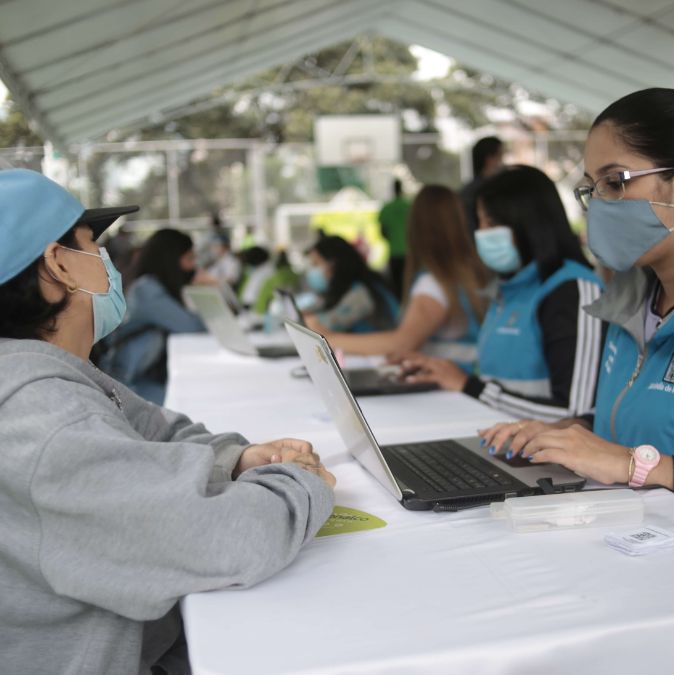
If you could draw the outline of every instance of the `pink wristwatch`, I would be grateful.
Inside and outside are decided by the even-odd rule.
[[[660,453],[656,448],[650,445],[641,445],[636,447],[632,450],[632,454],[634,461],[634,470],[629,481],[629,487],[637,488],[643,486],[651,470],[657,466],[660,460]]]

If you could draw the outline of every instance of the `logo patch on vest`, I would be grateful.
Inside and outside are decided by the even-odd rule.
[[[519,319],[519,315],[517,311],[513,311],[508,318],[505,324],[497,328],[497,334],[516,335],[520,335],[521,329],[516,325]]]
[[[666,382],[674,384],[674,354],[672,356],[666,370],[663,380]]]

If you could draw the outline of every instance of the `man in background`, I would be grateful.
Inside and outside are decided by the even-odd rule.
[[[463,187],[460,193],[464,206],[467,224],[472,235],[477,229],[476,194],[482,183],[490,176],[498,172],[503,167],[503,142],[495,136],[489,136],[481,139],[472,147],[473,179]]]
[[[379,213],[378,218],[382,234],[389,244],[390,255],[389,262],[389,271],[393,289],[398,299],[402,298],[403,283],[406,249],[407,233],[407,220],[411,202],[403,195],[401,180],[395,179],[393,183],[394,198],[385,204]]]

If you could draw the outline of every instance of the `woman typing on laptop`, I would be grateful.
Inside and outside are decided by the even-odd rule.
[[[498,425],[482,432],[483,439],[495,453],[505,451],[528,458],[532,463],[555,462],[581,474],[607,484],[628,483],[632,488],[652,484],[674,489],[674,408],[671,403],[674,392],[674,249],[674,113],[674,89],[655,88],[635,92],[611,104],[594,121],[585,147],[585,177],[575,194],[587,213],[589,245],[601,263],[617,272],[602,297],[588,308],[589,314],[610,323],[603,352],[594,414],[549,424],[527,421]]]
[[[448,390],[461,391],[516,417],[528,417],[548,421],[586,412],[593,406],[598,360],[601,348],[601,321],[584,314],[582,307],[600,296],[600,283],[582,253],[577,237],[572,232],[560,198],[552,181],[539,170],[529,166],[511,166],[487,180],[479,192],[477,204],[479,228],[475,235],[478,253],[486,266],[498,274],[498,281],[490,291],[491,301],[478,337],[478,375],[468,375],[453,362],[417,354],[401,357],[405,369],[412,371],[408,379],[413,382],[433,382]]]
[[[478,258],[464,221],[462,205],[457,195],[447,187],[436,185],[427,185],[416,195],[411,208],[408,227],[408,249],[405,274],[405,307],[403,316],[395,329],[362,335],[347,334],[317,321],[306,321],[309,327],[324,335],[333,347],[352,354],[374,355],[423,349],[427,353],[454,359],[468,369],[472,368],[476,355],[476,343],[479,326],[486,305],[480,293],[487,281],[488,273]]]
[[[180,634],[179,599],[189,593],[253,585],[288,565],[331,513],[333,480],[307,442],[289,438],[253,446],[237,433],[212,434],[183,416],[149,403],[94,367],[88,360],[92,345],[115,329],[124,315],[125,303],[119,274],[95,240],[117,217],[138,207],[86,210],[73,196],[39,173],[23,170],[0,171],[0,505],[0,558],[2,673],[148,674],[177,654],[174,646]]]

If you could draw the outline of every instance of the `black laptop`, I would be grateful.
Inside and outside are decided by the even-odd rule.
[[[326,340],[318,334],[293,322],[287,322],[288,331],[348,450],[405,508],[412,510],[454,511],[503,500],[508,497],[577,491],[584,486],[585,480],[557,464],[531,464],[525,460],[508,463],[505,459],[492,456],[481,446],[479,437],[435,440],[422,440],[418,442],[384,446],[379,445],[348,386]]]
[[[413,383],[403,380],[401,368],[393,366],[384,366],[381,367],[343,368],[342,373],[352,393],[356,396],[367,396],[405,394],[435,390],[438,386],[433,383]],[[275,289],[274,293],[281,307],[282,318],[306,327],[301,313],[294,298],[293,294],[283,289]]]

